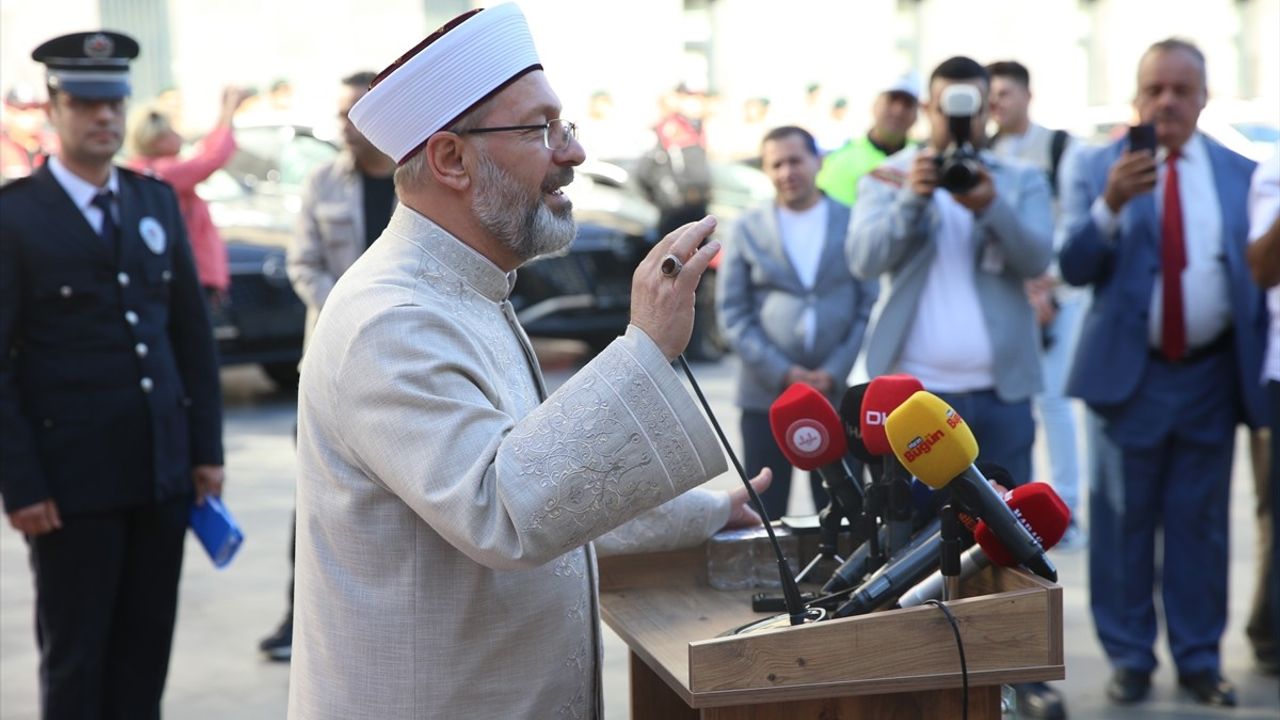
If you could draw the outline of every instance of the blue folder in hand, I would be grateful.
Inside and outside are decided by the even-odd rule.
[[[192,504],[190,515],[191,528],[198,538],[215,566],[220,569],[230,563],[243,541],[244,536],[239,526],[219,498],[208,496],[203,505]]]

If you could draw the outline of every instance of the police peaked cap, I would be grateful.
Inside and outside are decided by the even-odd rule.
[[[107,99],[124,98],[131,94],[128,62],[139,55],[139,45],[133,38],[122,33],[107,31],[93,31],[68,34],[46,41],[32,52],[32,59],[46,66],[48,86],[54,90],[89,99]]]

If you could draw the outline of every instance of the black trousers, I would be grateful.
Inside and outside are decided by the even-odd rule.
[[[775,521],[786,514],[792,479],[793,467],[775,441],[771,430],[767,411],[754,411],[744,410],[741,416],[740,427],[744,451],[743,464],[749,478],[754,476],[764,467],[769,467],[774,474],[770,487],[760,496],[770,519]],[[809,472],[809,482],[816,510],[820,511],[828,503],[827,492],[823,489],[821,478],[817,472]]]
[[[39,674],[43,716],[46,720],[81,719],[158,720],[173,636],[190,499],[184,497],[162,504],[96,514],[64,516],[62,529],[28,540],[36,592],[36,637],[41,656]]]

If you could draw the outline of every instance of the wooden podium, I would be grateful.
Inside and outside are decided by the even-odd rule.
[[[601,616],[630,647],[631,713],[633,720],[737,719],[768,720],[901,719],[948,720],[961,718],[962,686],[959,656],[952,627],[938,607],[924,606],[722,638],[719,634],[765,615],[751,612],[750,591],[717,591],[707,584],[705,545],[683,551],[600,558]],[[999,720],[1001,684],[1064,679],[1061,587],[1020,570],[990,568],[962,586],[961,598],[948,604],[960,625],[969,676],[969,718]]]

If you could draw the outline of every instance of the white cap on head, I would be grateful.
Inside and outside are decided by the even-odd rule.
[[[881,93],[904,93],[919,101],[922,91],[922,85],[919,73],[914,70],[910,70],[896,77],[881,89]]]
[[[522,11],[512,2],[464,14],[438,30],[380,74],[369,90],[350,110],[349,118],[358,130],[380,151],[403,164],[431,135],[446,128],[473,107],[526,72],[541,67],[531,34]]]

